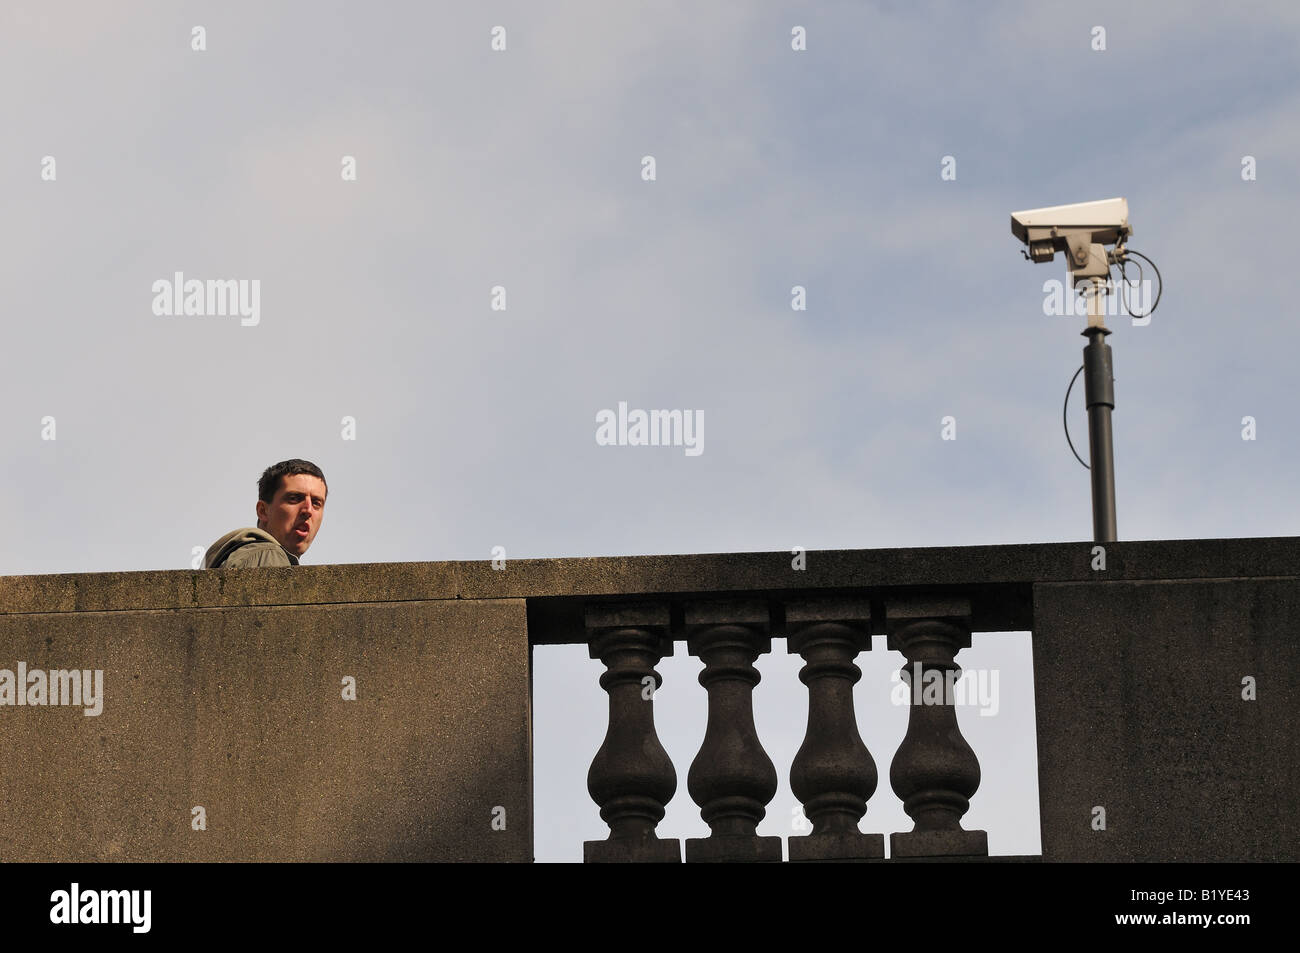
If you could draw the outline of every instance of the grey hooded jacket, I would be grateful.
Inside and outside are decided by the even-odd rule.
[[[262,566],[290,566],[299,564],[298,558],[287,550],[272,536],[261,528],[249,527],[236,530],[221,537],[208,548],[204,560],[204,568],[246,568]]]

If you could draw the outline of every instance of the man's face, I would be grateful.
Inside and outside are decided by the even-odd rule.
[[[307,474],[297,474],[282,477],[280,487],[270,505],[260,500],[256,504],[259,526],[271,535],[288,551],[299,557],[306,552],[319,529],[322,520],[326,494],[325,484],[317,477]]]

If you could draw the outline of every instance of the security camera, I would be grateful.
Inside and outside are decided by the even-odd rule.
[[[1026,258],[1037,263],[1052,261],[1057,251],[1066,251],[1070,269],[1077,282],[1086,278],[1104,277],[1109,271],[1109,259],[1102,246],[1109,244],[1121,245],[1133,232],[1128,223],[1128,206],[1125,197],[1026,210],[1011,213],[1012,234],[1027,246]]]

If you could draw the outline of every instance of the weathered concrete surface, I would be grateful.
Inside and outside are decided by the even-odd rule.
[[[1043,860],[1048,861],[1300,861],[1300,748],[1296,736],[1300,697],[1300,578],[1035,585],[1033,645]],[[1243,700],[1243,678],[1255,679],[1257,700]],[[1092,829],[1095,807],[1105,808],[1105,831]]]
[[[103,669],[103,714],[89,717],[69,707],[0,707],[0,861],[532,860],[529,656],[523,600],[460,601],[450,600],[360,604],[0,614],[0,669]],[[104,579],[65,591],[93,593],[92,604],[173,593],[192,575],[213,592],[221,576],[236,600],[255,594],[257,579],[294,571],[261,569],[202,573],[120,574],[157,577],[138,590]],[[206,810],[207,830],[192,830],[193,807]],[[343,677],[356,678],[356,701],[343,700]],[[51,577],[18,577],[36,581],[32,592],[52,591]],[[505,830],[493,829],[494,809],[504,809]]]
[[[103,668],[105,713],[92,719],[66,708],[0,708],[0,859],[531,859],[529,645],[584,642],[586,606],[652,599],[667,606],[670,636],[683,639],[686,603],[716,597],[757,599],[769,605],[773,637],[784,637],[786,602],[837,594],[866,601],[876,634],[884,633],[885,605],[896,598],[969,599],[973,632],[1033,630],[1044,859],[1299,859],[1297,747],[1300,537],[1120,542],[1106,545],[1105,583],[1093,569],[1092,542],[910,549],[810,551],[801,570],[788,552],[510,560],[503,572],[488,561],[352,564],[249,570],[131,572],[0,577],[0,668]],[[343,702],[338,681],[357,675],[358,701]],[[190,831],[190,808],[207,809],[208,831]],[[1242,677],[1258,681],[1258,701],[1240,701]],[[1107,808],[1107,831],[1091,829],[1093,806]],[[506,808],[506,831],[491,829],[494,807]]]
[[[291,567],[269,567],[254,573],[236,570],[101,572],[0,577],[0,612],[57,612],[138,609],[162,609],[427,600],[457,598],[456,562],[416,563],[339,564]]]
[[[584,598],[596,596],[767,594],[774,597],[820,590],[837,590],[856,595],[869,588],[873,598],[923,591],[930,595],[965,595],[971,599],[974,631],[1021,631],[1032,626],[1032,582],[1094,582],[1092,542],[1075,542],[985,546],[809,551],[804,570],[793,569],[790,552],[742,553],[508,560],[505,570],[493,569],[491,560],[440,562],[345,564],[269,569],[256,578],[218,571],[163,571],[0,576],[0,613],[140,608],[173,608],[458,599],[528,599],[533,644],[585,641],[581,612]],[[1107,579],[1121,581],[1243,577],[1294,576],[1300,573],[1300,536],[1244,539],[1129,541],[1107,544]]]

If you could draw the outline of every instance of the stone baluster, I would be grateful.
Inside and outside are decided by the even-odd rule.
[[[761,676],[753,664],[758,655],[771,651],[769,610],[766,603],[755,599],[688,603],[684,608],[689,655],[701,658],[705,666],[698,679],[709,695],[706,734],[688,773],[688,790],[712,832],[708,838],[691,838],[686,841],[686,862],[782,861],[781,837],[757,836],[756,829],[777,789],[777,774],[758,737],[753,717],[752,693]]]
[[[986,831],[965,831],[960,823],[981,780],[978,759],[960,732],[950,689],[961,668],[955,661],[956,652],[971,645],[970,610],[969,599],[887,599],[886,620],[889,647],[905,655],[904,682],[910,686],[911,704],[907,732],[895,755],[890,770],[891,785],[915,824],[912,832],[891,834],[890,847],[891,858],[988,855]]]
[[[877,766],[859,734],[854,708],[853,686],[862,678],[855,660],[859,652],[871,650],[869,602],[864,599],[825,597],[788,602],[786,606],[787,651],[805,659],[799,677],[808,688],[809,706],[805,739],[793,761],[790,774],[791,789],[801,802],[814,830],[807,836],[791,836],[788,841],[790,861],[883,859],[884,835],[861,833],[857,827],[878,784]]]
[[[610,698],[607,734],[588,771],[588,789],[611,833],[606,840],[584,842],[584,862],[681,862],[680,840],[659,838],[655,830],[676,790],[677,778],[672,762],[658,738],[654,725],[653,693],[663,682],[654,665],[673,652],[668,603],[588,605],[585,618],[590,656],[601,660],[607,667],[599,682]]]

